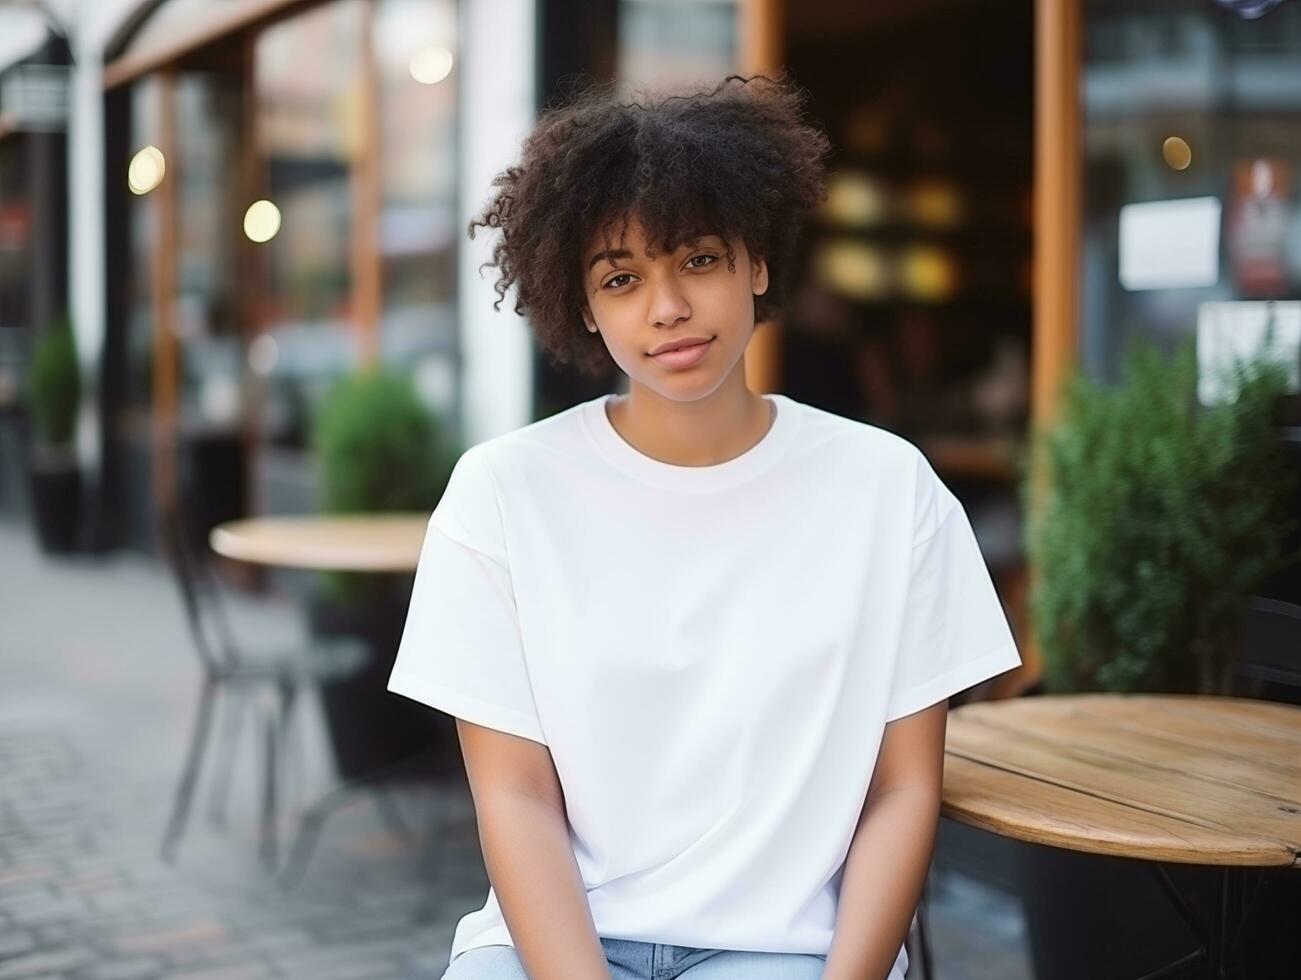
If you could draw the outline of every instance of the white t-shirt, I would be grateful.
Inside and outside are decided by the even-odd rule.
[[[548,745],[564,792],[572,844],[598,936],[695,947],[824,954],[831,945],[843,866],[867,792],[885,723],[933,704],[1022,662],[964,509],[912,442],[880,428],[771,393],[777,414],[765,436],[745,453],[713,466],[679,466],[646,456],[623,439],[608,419],[606,394],[479,444],[464,452],[428,525],[389,689],[458,717]],[[485,944],[513,944],[491,887],[485,905],[458,921],[450,957]],[[901,947],[895,974],[902,980],[908,957]]]

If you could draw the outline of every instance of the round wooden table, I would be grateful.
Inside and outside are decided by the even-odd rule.
[[[1009,838],[1079,851],[1147,860],[1181,915],[1204,943],[1180,964],[1204,958],[1213,978],[1225,975],[1225,951],[1240,923],[1231,920],[1243,914],[1243,879],[1247,868],[1301,868],[1301,707],[1249,699],[1190,695],[1081,694],[1037,696],[968,704],[952,709],[947,731],[942,815]],[[1168,862],[1215,867],[1214,922],[1202,922],[1156,862]]]
[[[406,572],[415,570],[429,519],[428,513],[385,513],[358,515],[304,515],[256,517],[225,522],[213,528],[209,537],[210,546],[218,554],[241,561],[310,570],[372,572]]]

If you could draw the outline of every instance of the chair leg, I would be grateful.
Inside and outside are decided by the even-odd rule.
[[[927,916],[927,902],[929,886],[929,881],[923,884],[922,896],[915,913],[920,959],[922,966],[922,977],[926,980],[935,980],[934,968],[929,926]]]
[[[381,785],[376,787],[375,794],[375,801],[377,810],[383,821],[391,831],[402,837],[410,839],[414,837],[413,830],[402,815],[393,798],[389,787]]]
[[[160,850],[160,857],[169,864],[174,861],[177,846],[189,813],[199,772],[208,740],[214,703],[217,691],[215,683],[209,678],[204,679],[201,689],[199,703],[184,770],[177,791],[172,811]]]
[[[438,859],[444,854],[440,845],[452,811],[450,787],[437,783],[433,788],[433,803],[430,808],[430,816],[427,822],[427,837],[418,861],[419,877],[422,882],[429,883],[443,862]],[[430,889],[428,896],[415,913],[414,920],[422,924],[434,923],[441,911],[437,898],[438,889]]]
[[[400,821],[403,833],[410,835],[410,831],[392,800],[387,798],[385,781],[411,769],[428,753],[418,753],[349,782],[341,784],[327,793],[307,810],[299,824],[289,857],[278,878],[281,888],[287,890],[296,886],[301,879],[327,818],[342,807],[357,800],[365,791],[377,792],[376,806],[383,817]],[[392,807],[391,811],[386,811],[385,806]]]
[[[238,736],[244,708],[243,696],[228,699],[223,708],[219,748],[220,754],[214,765],[215,772],[209,804],[209,820],[213,827],[222,828],[226,827],[226,812],[230,783],[239,747]]]
[[[282,794],[281,809],[288,813],[291,807],[289,790],[291,746],[293,742],[293,725],[299,690],[298,686],[291,682],[282,682],[278,688],[280,714],[279,719],[277,764],[281,775],[280,784]],[[301,789],[300,782],[297,787]]]
[[[278,840],[282,797],[285,791],[284,777],[288,738],[297,700],[298,686],[291,681],[283,680],[277,684],[275,695],[266,722],[266,751],[261,850],[263,863],[268,871],[273,873],[277,870]]]
[[[438,862],[435,860],[439,853],[440,832],[446,828],[451,811],[450,788],[437,783],[432,789],[433,803],[430,808],[430,818],[428,822],[427,837],[419,861],[422,877],[434,872]]]
[[[264,761],[264,781],[262,806],[261,855],[263,863],[269,871],[275,871],[277,854],[278,805],[278,787],[279,723],[277,706],[274,700],[267,710],[264,725],[265,752]]]
[[[328,793],[320,800],[308,809],[299,824],[289,856],[278,878],[279,887],[286,890],[293,888],[301,879],[328,816],[336,810],[357,798],[356,788],[346,784]]]

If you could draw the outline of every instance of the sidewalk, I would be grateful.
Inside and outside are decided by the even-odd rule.
[[[259,760],[251,725],[245,725],[231,788],[226,831],[215,830],[208,822],[203,781],[174,867],[158,859],[158,849],[183,761],[200,674],[176,591],[158,563],[129,553],[51,561],[36,550],[28,527],[0,522],[0,659],[5,673],[0,692],[0,980],[41,976],[99,980],[142,980],[165,977],[211,980],[258,980],[265,977],[359,978],[438,977],[445,968],[453,930],[460,914],[481,904],[487,889],[468,795],[451,797],[436,881],[418,881],[414,872],[420,849],[389,833],[364,796],[330,817],[302,883],[288,894],[275,887],[257,861]],[[252,642],[292,642],[303,630],[296,608],[234,593],[229,596],[235,628]],[[298,719],[306,764],[288,788],[288,801],[302,807],[333,786],[318,705],[309,701]],[[409,824],[432,827],[433,794],[412,792],[398,798]]]
[[[185,752],[200,675],[177,594],[161,563],[128,552],[52,560],[39,553],[28,526],[0,520],[0,891],[0,980],[43,977],[71,980],[259,980],[275,977],[345,980],[441,977],[457,919],[483,903],[487,887],[468,791],[410,791],[398,799],[411,825],[438,833],[441,853],[432,881],[421,878],[416,864],[424,841],[408,844],[388,831],[365,796],[331,816],[301,884],[284,894],[270,882],[257,860],[259,762],[248,725],[234,772],[226,830],[211,827],[202,783],[175,867],[158,859],[158,848]],[[939,980],[1029,980],[1019,913],[1007,899],[955,875],[934,881],[930,917]],[[305,763],[288,788],[288,810],[304,807],[334,785],[318,704],[307,702],[297,719]],[[238,634],[270,645],[304,636],[300,611],[291,603],[244,596],[227,590]]]

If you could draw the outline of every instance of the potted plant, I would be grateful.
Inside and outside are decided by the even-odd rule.
[[[314,417],[313,439],[321,474],[321,509],[338,514],[433,510],[460,454],[434,413],[422,404],[407,375],[374,367],[340,380],[325,397]],[[341,775],[350,778],[363,775],[437,743],[455,748],[455,728],[450,719],[387,692],[387,684],[402,633],[414,578],[412,574],[333,572],[321,573],[308,604],[310,626],[316,634],[360,636],[373,651],[369,667],[357,677],[323,691],[323,703]]]
[[[1041,509],[1031,507],[1028,483],[1022,483],[1026,550],[1040,576],[1029,607],[1045,666],[1045,690],[1231,694],[1245,611],[1252,594],[1268,576],[1298,559],[1281,544],[1297,525],[1286,509],[1297,477],[1275,430],[1275,414],[1288,385],[1284,366],[1262,359],[1235,363],[1229,388],[1237,397],[1205,407],[1198,403],[1197,359],[1190,341],[1170,356],[1131,340],[1117,384],[1108,387],[1078,374],[1067,383],[1060,418],[1036,439],[1047,471]],[[1147,869],[1137,862],[1028,845],[1017,850],[1036,974],[1058,980],[1144,974],[1187,953],[1191,938]],[[1184,893],[1204,887],[1206,875],[1192,865],[1165,867]]]
[[[28,387],[29,410],[34,430],[29,459],[29,479],[37,537],[43,550],[49,553],[65,553],[75,550],[79,540],[82,500],[82,481],[74,447],[74,439],[81,392],[80,372],[71,321],[64,315],[49,323],[38,333],[33,352]]]

